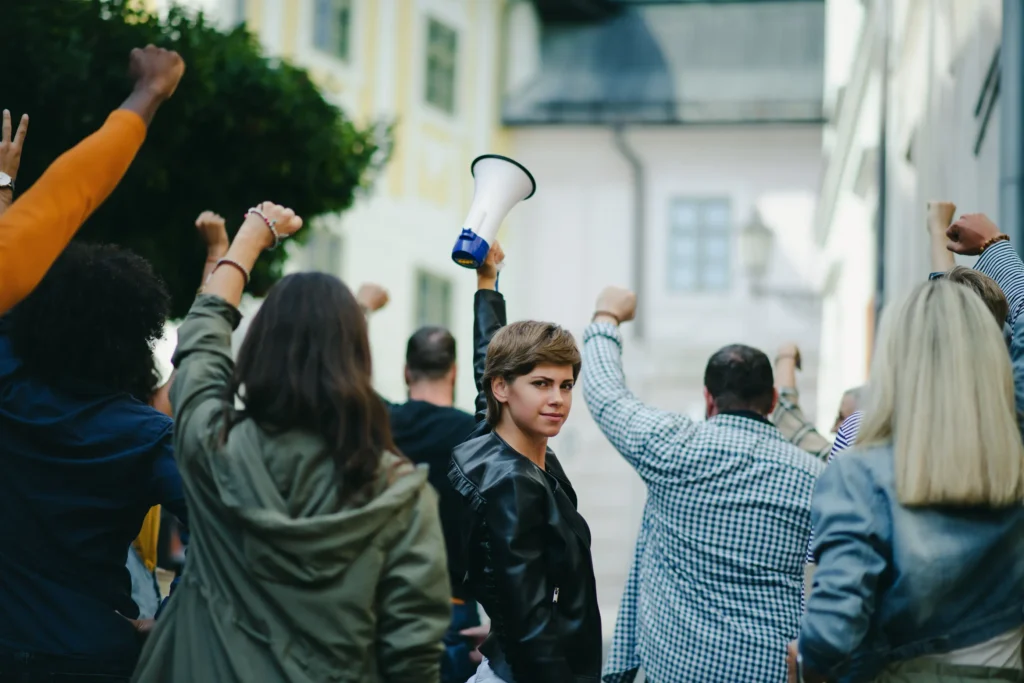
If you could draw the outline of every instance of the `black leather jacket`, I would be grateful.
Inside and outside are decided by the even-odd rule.
[[[463,531],[467,553],[466,587],[491,618],[491,633],[481,649],[496,674],[509,683],[596,683],[601,679],[602,633],[590,548],[591,538],[589,527],[577,510],[577,496],[553,452],[548,449],[544,471],[504,442],[485,422],[486,407],[481,382],[489,341],[506,322],[504,299],[495,291],[478,291],[475,302],[474,368],[478,391],[477,406],[478,427],[470,439],[455,449],[448,477],[464,501]]]

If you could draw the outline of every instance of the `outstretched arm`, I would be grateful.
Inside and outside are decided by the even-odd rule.
[[[583,362],[582,373],[584,397],[593,419],[612,444],[647,483],[658,477],[660,472],[677,468],[679,463],[664,460],[665,449],[656,448],[661,443],[676,438],[681,431],[695,429],[695,423],[684,415],[660,410],[647,406],[634,396],[626,385],[622,362],[622,341],[618,328],[619,324],[632,319],[635,312],[636,298],[631,292],[609,286],[599,297],[593,321],[584,334]]]
[[[10,206],[0,218],[0,315],[5,313],[33,290],[83,223],[111,193],[124,175],[146,136],[146,128],[160,104],[172,94],[184,71],[184,63],[177,53],[150,46],[131,52],[131,71],[136,80],[134,90],[121,107],[110,115],[103,127],[57,159],[28,191]]]

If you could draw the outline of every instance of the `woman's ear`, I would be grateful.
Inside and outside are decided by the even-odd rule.
[[[504,377],[496,377],[491,379],[491,388],[493,396],[498,403],[507,403],[510,389],[509,384]]]

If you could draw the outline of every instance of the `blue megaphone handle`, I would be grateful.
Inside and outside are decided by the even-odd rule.
[[[490,250],[490,245],[472,230],[464,227],[452,249],[452,258],[455,263],[468,269],[477,269],[483,264]]]

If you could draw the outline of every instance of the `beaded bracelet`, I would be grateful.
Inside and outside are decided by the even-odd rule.
[[[251,207],[245,214],[246,219],[251,215],[255,215],[261,218],[273,235],[274,239],[274,244],[268,249],[273,250],[277,248],[283,240],[282,236],[276,231],[276,220],[270,219],[265,216],[259,207]]]
[[[239,271],[243,276],[245,281],[245,285],[248,286],[250,279],[250,274],[242,265],[233,260],[225,258],[221,258],[216,263],[213,269],[207,279],[207,284],[214,273],[221,265],[228,265],[233,267]]]
[[[1006,234],[1001,234],[987,240],[981,247],[979,253],[984,253],[985,250],[994,244],[1001,241],[1009,241],[1010,237]]]

